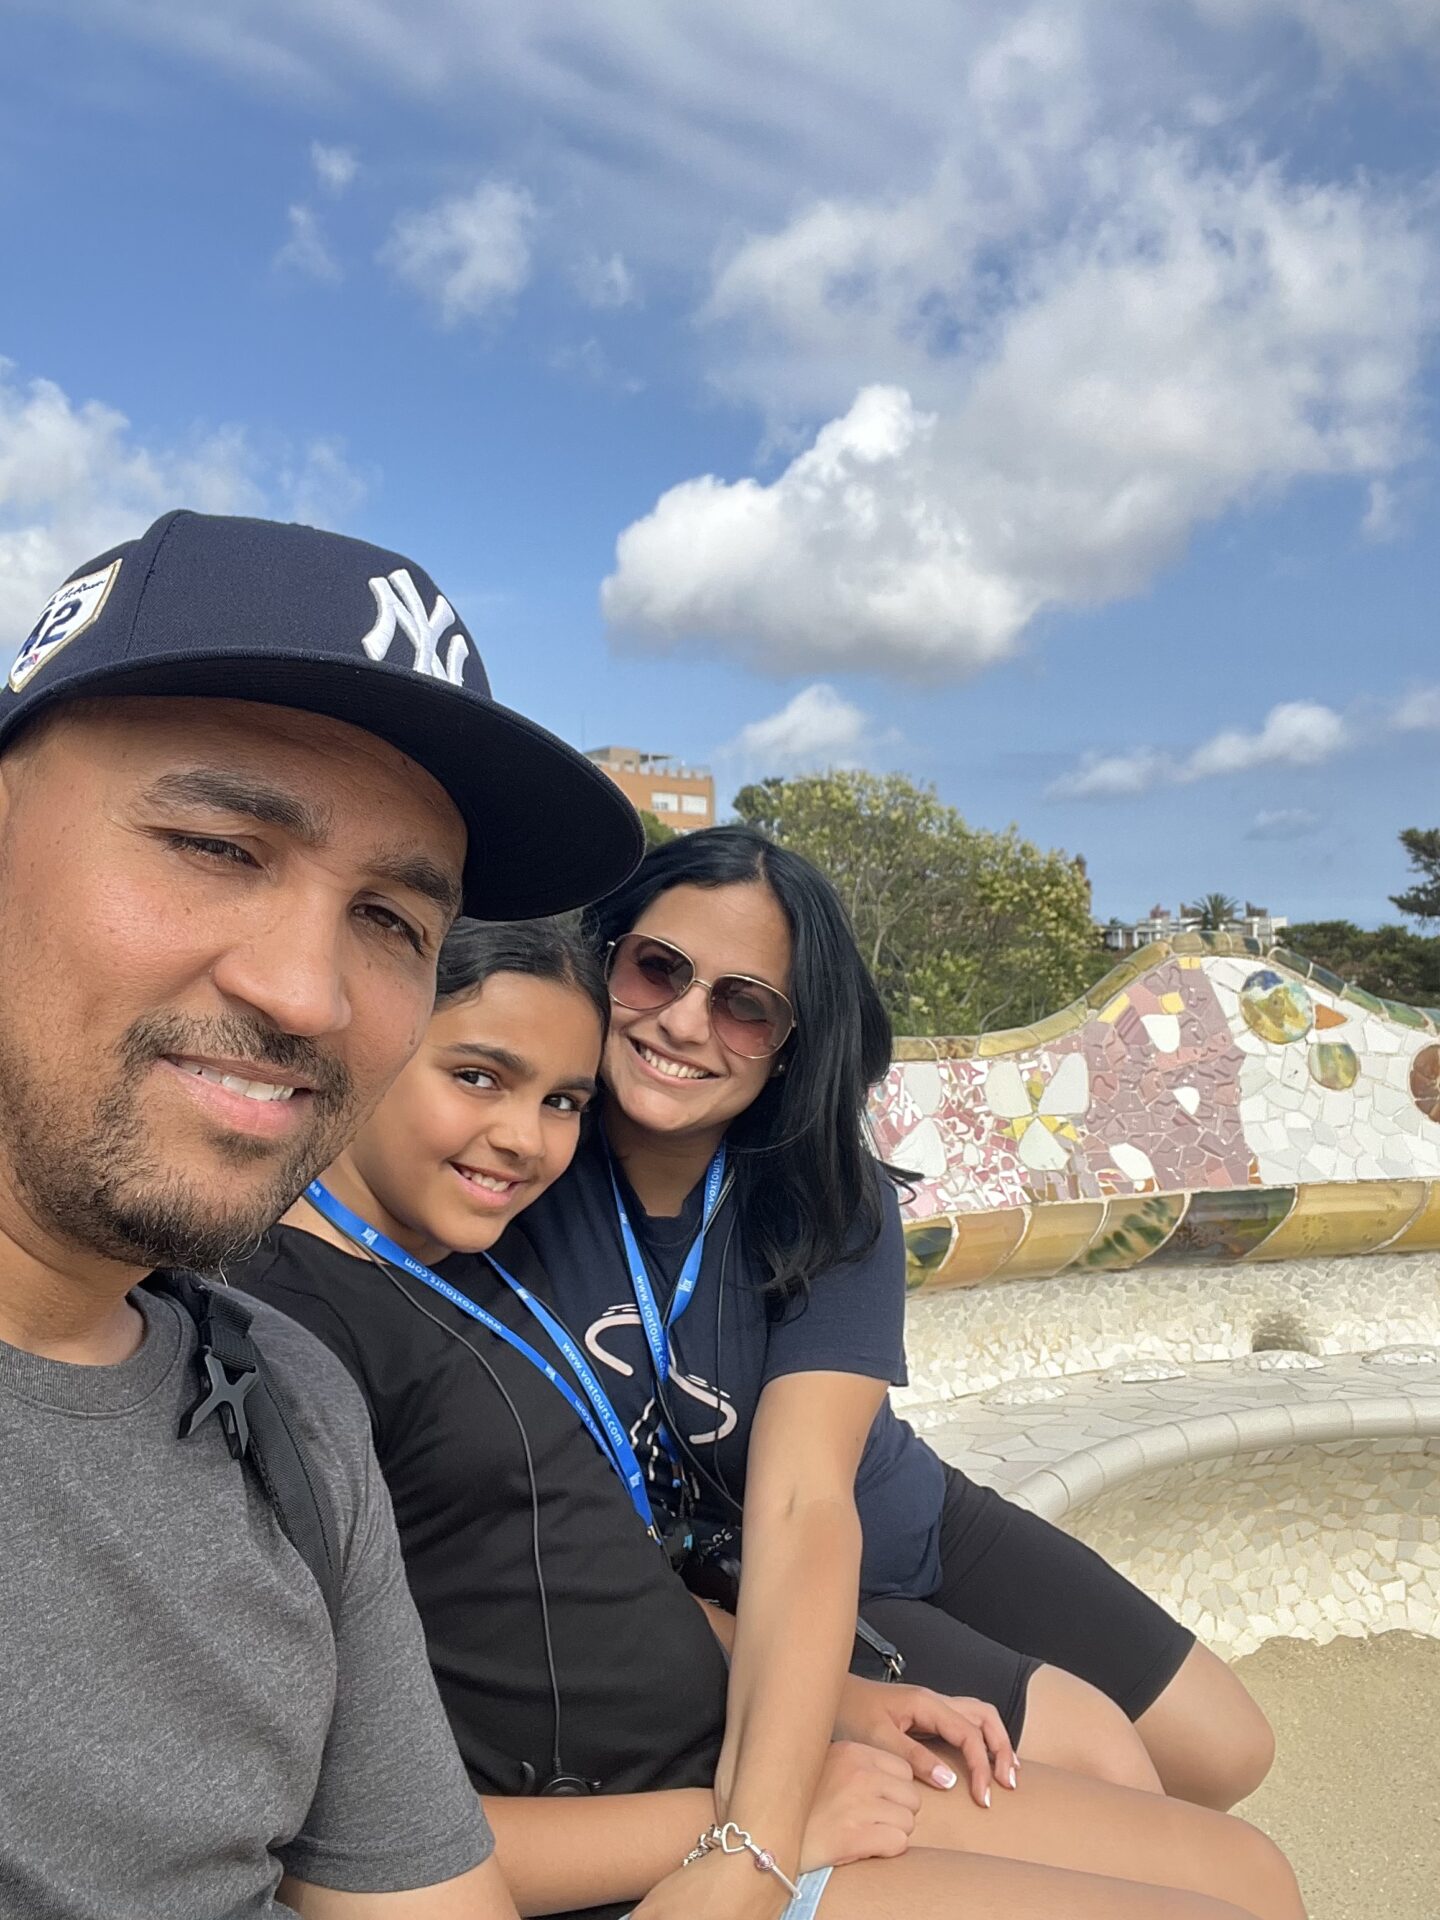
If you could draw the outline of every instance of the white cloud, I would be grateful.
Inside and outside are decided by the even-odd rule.
[[[550,356],[550,365],[557,371],[570,374],[603,391],[631,398],[644,390],[645,382],[638,376],[616,366],[597,339],[591,336],[579,342],[562,346]]]
[[[1367,63],[1394,59],[1413,54],[1440,56],[1440,11],[1431,0],[1194,0],[1198,13],[1228,26],[1243,28],[1271,19],[1290,22],[1310,33],[1328,57],[1342,63]]]
[[[709,475],[664,494],[651,514],[621,533],[615,571],[602,586],[602,609],[612,626],[662,644],[696,633],[722,638],[752,664],[779,673],[816,659],[864,669],[895,661],[909,668],[950,664],[960,657],[971,667],[1002,656],[1034,608],[1013,584],[986,574],[974,561],[966,531],[939,511],[934,500],[934,416],[919,414],[902,390],[877,387],[863,392],[845,418],[830,423],[775,483],[725,482]]]
[[[1391,724],[1395,730],[1403,732],[1424,731],[1440,731],[1440,686],[1414,689],[1398,703],[1391,715]]]
[[[1244,837],[1251,840],[1289,840],[1307,837],[1319,831],[1323,823],[1320,815],[1309,809],[1296,807],[1292,808],[1264,809],[1258,811]]]
[[[315,139],[310,146],[310,159],[318,181],[329,192],[337,196],[342,195],[353,183],[359,169],[358,157],[351,148],[328,145]]]
[[[526,285],[531,273],[531,236],[536,216],[535,202],[526,190],[501,181],[484,181],[470,192],[442,200],[431,208],[399,215],[379,256],[385,265],[435,307],[446,326],[484,317]]]
[[[604,257],[591,253],[583,256],[574,269],[574,278],[577,290],[586,304],[598,310],[617,310],[639,303],[639,291],[634,274],[619,251]]]
[[[287,211],[289,235],[274,257],[274,265],[280,269],[292,269],[324,283],[337,284],[342,276],[338,261],[325,239],[320,223],[313,210],[303,204],[292,204]]]
[[[983,268],[987,241],[947,182],[903,206],[819,210],[734,255],[718,277],[710,316],[772,341],[770,357],[739,349],[729,377],[774,409],[794,382],[803,401],[848,372],[854,343],[905,368],[907,385],[867,386],[775,480],[700,478],[673,488],[621,535],[603,606],[612,626],[653,647],[695,640],[781,672],[863,662],[882,672],[965,675],[1011,653],[1040,609],[1099,603],[1141,589],[1203,523],[1302,477],[1379,477],[1415,450],[1418,375],[1440,273],[1432,241],[1404,207],[1371,185],[1294,184],[1266,165],[1219,172],[1182,143],[1158,141],[1141,150],[1100,144],[1079,162],[1080,196],[1040,246],[1016,240],[1003,276]]]
[[[801,690],[779,711],[745,726],[722,753],[780,771],[807,766],[833,767],[853,764],[869,742],[870,724],[865,713],[826,683],[816,683]]]
[[[143,529],[162,512],[179,504],[210,512],[268,513],[333,523],[357,506],[364,485],[332,441],[260,451],[239,427],[198,434],[182,445],[157,445],[140,440],[123,414],[100,401],[73,402],[59,386],[47,380],[18,381],[11,363],[0,358],[0,657],[7,659],[28,631],[42,603],[76,565]]]
[[[1052,798],[1118,798],[1139,794],[1174,778],[1174,763],[1168,756],[1152,748],[1144,747],[1126,753],[1106,755],[1091,750],[1084,755],[1078,768],[1057,780],[1049,790]]]
[[[1195,750],[1179,774],[1186,781],[1248,771],[1268,765],[1312,766],[1330,758],[1348,744],[1348,730],[1341,716],[1322,704],[1301,701],[1274,706],[1257,732],[1229,729],[1221,732]]]
[[[1070,799],[1128,797],[1165,785],[1184,785],[1211,778],[1248,772],[1267,766],[1316,766],[1352,744],[1352,729],[1340,714],[1316,702],[1287,702],[1273,707],[1258,730],[1224,729],[1183,756],[1146,746],[1119,754],[1086,753],[1078,767],[1052,784],[1050,797]]]

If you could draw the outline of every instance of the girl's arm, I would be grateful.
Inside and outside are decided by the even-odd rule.
[[[884,1382],[840,1372],[805,1372],[774,1378],[761,1393],[750,1438],[743,1523],[744,1568],[737,1614],[724,1741],[715,1784],[716,1818],[747,1830],[793,1880],[798,1870],[805,1824],[826,1754],[855,1631],[861,1536],[852,1490],[863,1447],[886,1388]],[[711,1856],[660,1883],[637,1911],[637,1920],[675,1915],[764,1920],[783,1911],[787,1895],[775,1876],[755,1873],[749,1856]]]
[[[715,1817],[713,1796],[709,1789],[680,1789],[588,1797],[503,1797],[485,1794],[484,1807],[496,1839],[496,1854],[521,1916],[538,1916],[640,1897],[675,1868]]]

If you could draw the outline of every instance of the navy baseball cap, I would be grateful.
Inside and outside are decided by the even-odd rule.
[[[615,784],[594,763],[528,719],[494,701],[475,641],[428,575],[404,556],[350,538],[303,526],[179,511],[162,516],[146,533],[87,562],[51,597],[15,658],[0,697],[0,751],[34,716],[68,698],[132,694],[234,698],[305,710],[348,722],[389,742],[428,771],[449,795],[469,830],[463,908],[474,917],[494,920],[539,917],[588,903],[619,885],[644,853],[640,819]]]

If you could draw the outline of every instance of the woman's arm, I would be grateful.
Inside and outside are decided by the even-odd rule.
[[[883,1383],[852,1374],[794,1373],[770,1382],[761,1394],[750,1440],[743,1524],[744,1556],[724,1739],[715,1785],[719,1815],[753,1831],[782,1861],[797,1858],[805,1818],[831,1733],[855,1634],[862,1537],[854,1501],[854,1482],[864,1443],[886,1389]]]
[[[744,1567],[737,1613],[725,1736],[715,1784],[716,1817],[749,1831],[792,1879],[798,1870],[806,1821],[823,1764],[855,1631],[861,1539],[852,1490],[863,1446],[886,1387],[882,1381],[836,1372],[804,1372],[772,1379],[761,1394],[750,1438],[743,1523]],[[711,1856],[686,1872],[684,1893],[673,1875],[639,1909],[639,1916],[723,1914],[738,1920],[778,1914],[785,1904],[784,1888],[774,1876],[754,1873],[750,1858]]]
[[[484,1797],[484,1806],[496,1839],[496,1853],[521,1916],[539,1916],[616,1901],[636,1900],[673,1870],[716,1816],[710,1789],[677,1789],[634,1794],[587,1797]]]

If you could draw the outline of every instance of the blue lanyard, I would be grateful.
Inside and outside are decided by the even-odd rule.
[[[586,1406],[574,1389],[538,1351],[513,1330],[360,1217],[316,1179],[306,1188],[306,1199],[347,1238],[419,1280],[499,1338],[539,1370],[567,1400],[626,1487],[638,1517],[654,1539],[660,1538],[639,1463],[626,1433],[605,1390],[569,1332],[547,1307],[489,1254],[482,1256],[551,1338],[578,1381],[590,1404]]]
[[[667,1315],[661,1319],[647,1265],[630,1221],[613,1163],[607,1151],[607,1161],[618,1221],[633,1290],[657,1382],[663,1388],[669,1372],[668,1329],[680,1319],[692,1300],[699,1277],[706,1235],[721,1197],[726,1163],[726,1150],[723,1140],[711,1161],[705,1179],[703,1209],[700,1227],[685,1257]]]

